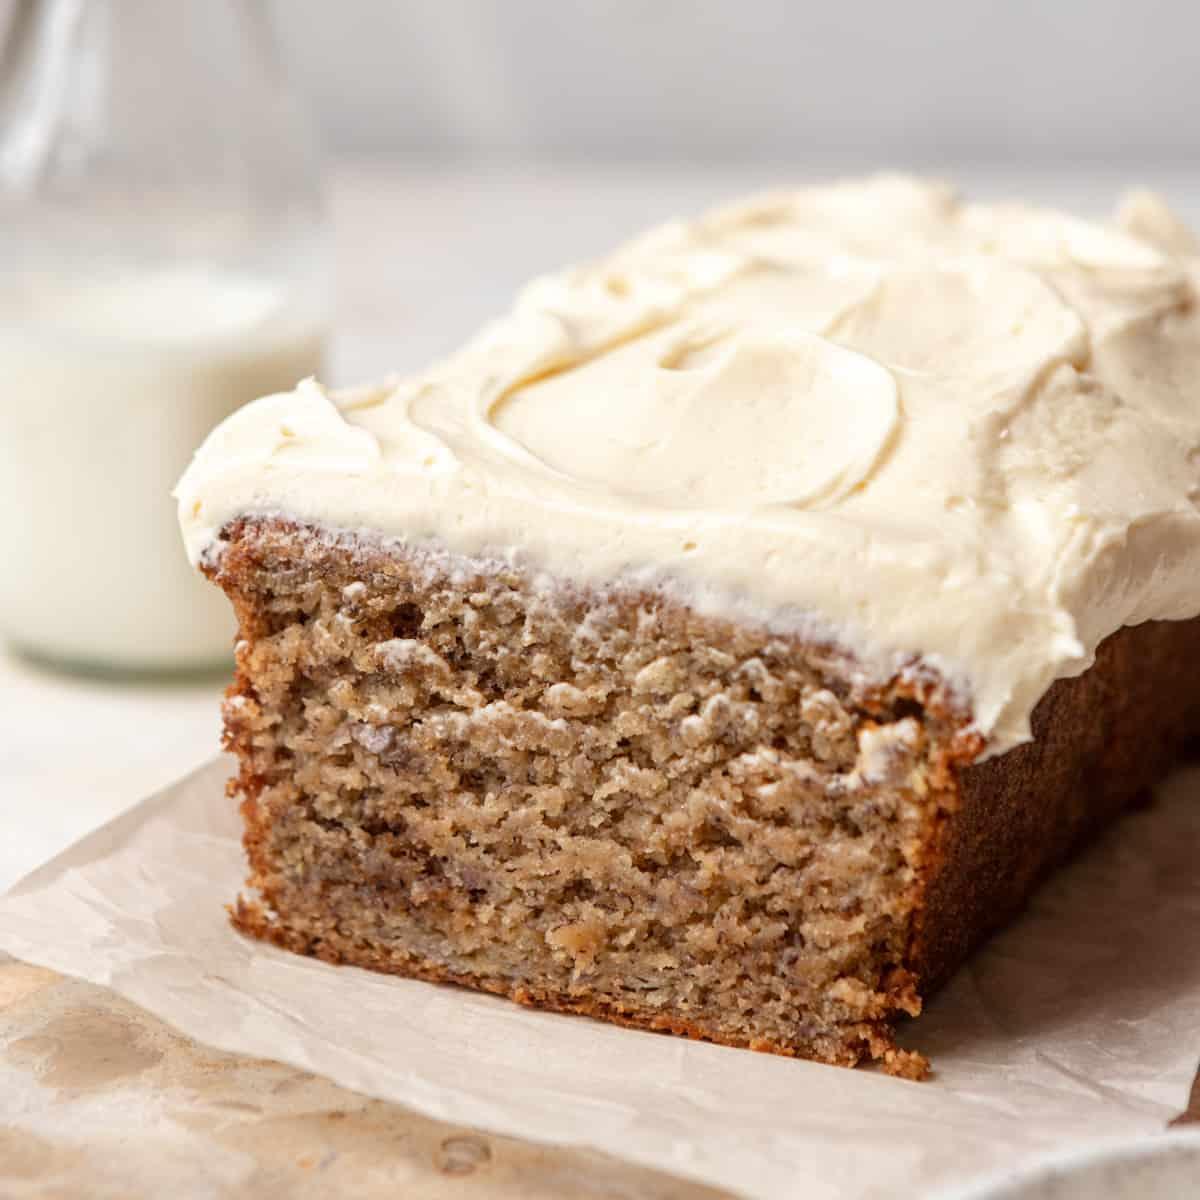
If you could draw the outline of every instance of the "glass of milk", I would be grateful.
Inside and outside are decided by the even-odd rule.
[[[170,491],[201,439],[225,416],[255,396],[285,390],[319,369],[328,316],[327,236],[312,138],[284,82],[263,3],[238,0],[17,0],[0,53],[0,634],[26,655],[74,668],[140,674],[201,670],[229,661],[234,630],[226,601],[188,567],[180,542]]]

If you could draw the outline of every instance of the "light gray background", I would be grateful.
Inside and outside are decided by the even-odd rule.
[[[503,159],[822,162],[926,165],[970,161],[1063,167],[1120,161],[1193,163],[1200,154],[1200,0],[600,0],[271,0],[288,61],[333,150]]]
[[[1200,167],[1200,0],[270,0],[160,0],[164,5],[265,3],[272,14],[288,66],[332,154],[381,155],[474,162],[694,163],[936,167],[971,162],[1056,170],[1136,162]],[[1,35],[18,0],[0,0]]]

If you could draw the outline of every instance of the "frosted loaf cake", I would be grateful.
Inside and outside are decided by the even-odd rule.
[[[1157,779],[1200,724],[1200,332],[1196,242],[1153,195],[1134,196],[1111,227],[1036,208],[969,204],[941,186],[888,177],[769,196],[650,233],[604,261],[534,281],[506,317],[422,377],[330,395],[313,382],[246,407],[212,433],[178,487],[190,557],[229,594],[239,617],[238,672],[225,706],[227,744],[238,755],[251,889],[234,910],[243,931],[331,960],[477,987],[537,1005],[841,1064],[876,1058],[896,1073],[921,1075],[925,1060],[895,1047],[891,1031],[1081,838]]]

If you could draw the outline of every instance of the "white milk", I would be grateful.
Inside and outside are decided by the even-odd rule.
[[[319,369],[322,338],[314,321],[299,321],[271,284],[201,268],[178,268],[65,286],[44,281],[16,296],[0,296],[0,632],[27,652],[76,665],[131,670],[170,670],[202,667],[229,658],[234,628],[228,601],[192,570],[182,550],[171,489],[205,434],[236,407],[260,395],[285,390]]]

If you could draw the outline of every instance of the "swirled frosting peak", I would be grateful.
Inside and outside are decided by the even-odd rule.
[[[993,754],[1027,738],[1031,709],[1055,678],[1085,670],[1100,640],[1125,624],[1200,614],[1200,255],[1193,237],[1156,196],[1135,192],[1111,226],[1027,206],[969,204],[943,186],[894,176],[775,194],[652,231],[604,260],[532,282],[505,315],[455,355],[415,378],[330,395],[313,381],[244,408],[212,433],[178,487],[181,521],[193,561],[218,552],[220,528],[238,515],[270,514],[525,563],[552,576],[590,584],[625,581],[665,587],[694,605],[842,642],[868,671],[885,675],[917,659],[938,669],[960,690]]]
[[[866,483],[900,424],[899,388],[892,373],[870,357],[813,334],[781,326],[725,330],[671,325],[643,370],[626,380],[624,354],[644,354],[645,345],[615,351],[596,367],[594,385],[606,387],[606,403],[597,406],[594,393],[576,394],[572,372],[564,372],[504,397],[489,415],[495,427],[556,473],[648,507],[681,512],[747,511],[778,505],[800,510],[828,505]]]

